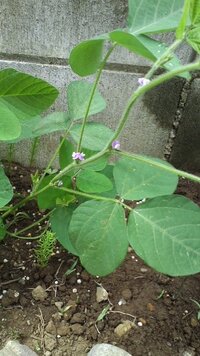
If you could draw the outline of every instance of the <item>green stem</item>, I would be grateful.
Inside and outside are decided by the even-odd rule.
[[[110,146],[112,143],[119,135],[122,131],[125,125],[129,115],[130,111],[132,108],[137,99],[142,95],[161,84],[171,79],[177,75],[183,73],[183,72],[192,71],[200,69],[200,61],[193,63],[187,65],[181,66],[169,72],[163,74],[153,80],[148,84],[142,87],[140,87],[133,93],[128,102],[125,109],[119,122],[116,130],[113,136],[106,146],[106,148]]]
[[[18,231],[15,235],[18,236],[16,235],[21,234],[25,232],[26,231],[27,231],[36,226],[48,217],[55,209],[52,210],[46,214],[38,220],[33,223],[30,225]]]
[[[89,114],[90,107],[96,90],[101,76],[102,72],[107,61],[109,57],[113,51],[116,45],[115,43],[108,51],[100,66],[98,71],[96,77],[92,90],[87,108],[84,119],[83,120],[79,141],[77,147],[77,152],[79,152],[81,151],[81,147],[83,136],[84,130]]]
[[[40,141],[40,139],[41,138],[38,137],[34,138],[32,145],[31,152],[30,162],[30,166],[32,166],[35,158],[35,154],[37,153],[37,148]]]
[[[174,53],[172,52],[181,44],[182,40],[178,39],[173,43],[168,48],[163,54],[160,58],[158,58],[146,75],[145,78],[150,79],[152,76],[156,71],[156,70],[169,60],[170,55]]]
[[[72,194],[84,197],[95,200],[99,201],[103,201],[117,203],[121,205],[127,209],[131,210],[133,209],[121,201],[117,199],[112,198],[108,198],[101,196],[96,195],[94,194],[90,194],[86,193],[63,187],[60,188],[55,186],[55,188],[66,192]]]
[[[63,137],[60,143],[57,147],[53,155],[44,171],[40,179],[39,180],[39,181],[35,186],[32,193],[35,193],[33,192],[37,191],[38,186],[39,186],[44,178],[50,167],[51,167],[59,152],[61,147],[65,140],[73,124],[73,122],[71,122],[68,128],[65,132]]]
[[[161,169],[169,172],[175,175],[189,179],[196,182],[200,183],[200,177],[197,176],[186,172],[178,169],[174,168],[162,163],[150,158],[150,157],[141,156],[136,154],[132,154],[128,152],[123,151],[119,151],[117,152],[119,156],[125,156],[134,159],[138,160],[138,161],[146,163],[150,165]]]

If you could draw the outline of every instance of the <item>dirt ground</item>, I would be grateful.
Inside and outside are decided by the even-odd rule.
[[[0,256],[0,268],[1,272],[0,289],[1,306],[0,311],[0,346],[2,347],[8,339],[16,339],[32,348],[40,355],[64,356],[85,356],[95,343],[107,342],[120,347],[135,356],[157,356],[200,355],[200,322],[197,317],[200,310],[195,302],[200,302],[200,274],[182,278],[172,278],[159,274],[147,266],[130,249],[124,263],[112,274],[103,278],[91,277],[78,263],[72,271],[70,270],[76,258],[65,251],[57,244],[47,267],[41,269],[37,264],[34,251],[36,242],[8,237],[1,243]],[[11,178],[16,190],[25,195],[30,187],[30,183],[26,176],[27,170],[17,165],[11,167]],[[200,205],[200,185],[182,179],[179,185],[178,192],[187,196]],[[31,203],[26,209],[29,219],[24,218],[18,223],[20,228],[31,221],[41,218],[41,213],[35,209],[35,204]],[[100,302],[96,300],[96,291],[101,285],[108,293],[107,299]],[[37,300],[32,296],[32,292],[37,286],[41,286],[44,293],[44,300]],[[33,236],[36,231],[30,232]]]

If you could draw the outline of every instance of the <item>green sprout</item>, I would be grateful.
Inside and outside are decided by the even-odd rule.
[[[53,252],[55,246],[56,240],[55,234],[50,231],[47,230],[42,236],[39,240],[38,243],[37,247],[35,250],[35,255],[38,263],[42,268],[47,266],[49,260]]]
[[[192,301],[196,304],[198,308],[197,315],[197,319],[200,320],[200,303],[199,303],[195,300],[191,298],[191,302]]]

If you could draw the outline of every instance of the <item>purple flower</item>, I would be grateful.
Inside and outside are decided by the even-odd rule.
[[[85,156],[86,155],[82,152],[83,153],[78,152],[74,152],[72,153],[72,157],[74,160],[78,160],[83,161]]]
[[[117,139],[116,141],[113,141],[112,144],[112,148],[116,150],[120,150],[120,143]]]
[[[138,84],[143,87],[144,86],[150,83],[150,79],[144,78],[139,78],[138,80]]]

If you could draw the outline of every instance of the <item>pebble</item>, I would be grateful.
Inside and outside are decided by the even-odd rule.
[[[62,311],[62,308],[64,303],[62,302],[58,302],[60,301],[56,302],[55,301],[55,305],[59,311]]]
[[[70,328],[68,324],[63,320],[62,320],[60,324],[57,328],[57,334],[61,336],[65,336],[70,334]]]
[[[45,331],[53,335],[56,335],[57,331],[56,333],[56,327],[53,321],[54,320],[50,320],[47,325],[45,329]]]
[[[37,301],[44,301],[48,296],[47,292],[45,290],[42,286],[38,285],[40,286],[38,286],[32,290],[32,297]]]
[[[18,341],[14,340],[9,340],[6,344],[3,349],[0,350],[0,356],[37,356],[37,354],[28,347],[19,343]]]
[[[71,324],[79,323],[80,324],[84,324],[85,320],[85,315],[81,313],[75,313],[72,317],[70,321]]]
[[[128,301],[129,300],[132,298],[132,294],[131,290],[127,288],[128,289],[124,289],[121,294],[122,294],[122,297],[126,300]]]
[[[51,351],[57,346],[57,342],[55,337],[54,336],[46,335],[44,337],[45,348],[49,351]]]
[[[87,355],[88,356],[131,356],[131,354],[130,354],[124,350],[120,348],[109,344],[103,343],[102,344],[98,344],[93,347]]]
[[[96,294],[96,301],[99,303],[103,301],[108,300],[108,292],[102,287],[97,287]]]
[[[10,289],[8,289],[7,293],[2,296],[2,298],[1,302],[3,307],[5,307],[18,303],[19,299],[19,295],[20,296],[18,291]]]
[[[73,324],[71,327],[71,331],[72,329],[73,334],[78,335],[84,334],[83,333],[85,329],[81,324],[75,323],[77,324]]]
[[[118,337],[122,337],[126,334],[134,327],[135,327],[135,324],[129,320],[127,320],[117,326],[114,330],[114,332]]]

